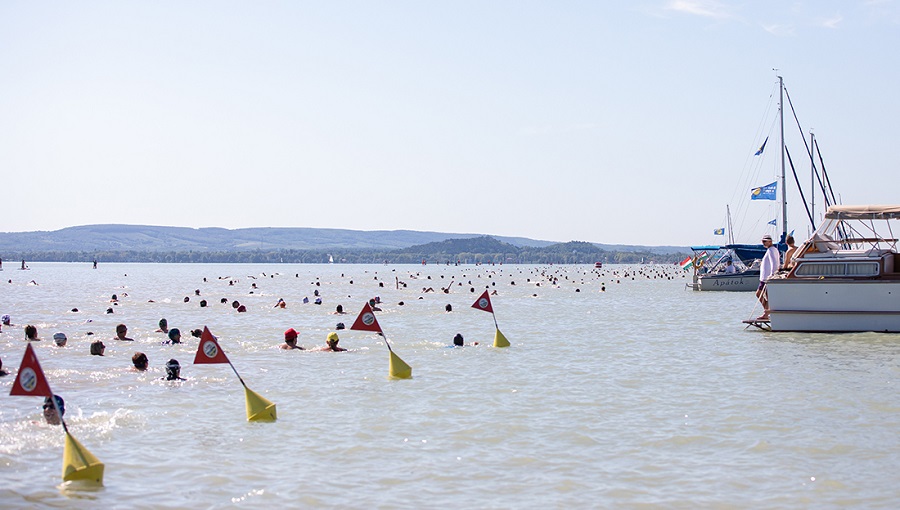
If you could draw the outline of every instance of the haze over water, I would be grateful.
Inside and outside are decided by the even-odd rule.
[[[4,268],[0,290],[0,314],[11,314],[14,325],[0,333],[0,356],[9,375],[0,379],[0,500],[7,509],[41,506],[172,508],[238,507],[407,508],[464,507],[487,508],[893,508],[900,499],[896,468],[900,463],[899,335],[770,333],[744,329],[740,321],[750,316],[756,303],[752,293],[701,293],[684,290],[687,279],[672,266],[552,266],[99,264],[32,263],[30,272]],[[62,430],[42,423],[40,399],[7,396],[25,347],[23,326],[35,324],[43,341],[33,344],[54,392],[64,397],[69,430],[106,465],[105,486],[95,491],[61,487]],[[339,331],[344,353],[280,350],[284,330],[294,327],[304,348],[321,346],[338,321],[350,326],[366,300],[377,295],[383,302],[377,318],[395,352],[414,368],[412,380],[389,380],[387,348],[374,333]],[[247,423],[241,385],[228,365],[192,365],[197,343],[188,331],[208,325],[249,387],[277,404],[277,423]],[[499,292],[492,299],[498,325],[513,345],[505,350],[491,347],[495,327],[491,315],[469,307],[486,287]],[[183,345],[164,345],[156,323],[163,317],[182,332]],[[172,357],[181,361],[184,383],[163,382],[165,362]],[[131,355],[140,349],[151,358],[149,372],[131,371]],[[111,340],[119,322],[127,324],[134,343]],[[89,356],[89,343],[99,338],[107,345],[105,357]],[[480,346],[448,349],[456,332]],[[68,334],[68,346],[57,349],[51,338],[57,330]],[[318,289],[324,304],[301,304]],[[246,304],[248,313],[235,313],[231,300]],[[286,309],[273,308],[279,297],[287,302]],[[340,303],[348,314],[331,314]],[[453,280],[451,294],[440,292]],[[395,277],[408,286],[397,290]]]

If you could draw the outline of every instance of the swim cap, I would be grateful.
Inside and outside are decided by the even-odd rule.
[[[339,322],[338,324],[337,322],[336,328],[337,330],[341,330],[345,329],[345,326],[343,322]]]
[[[339,341],[339,338],[336,332],[332,332],[327,335],[327,341],[329,344],[333,342],[335,342],[335,343]]]
[[[6,325],[7,325],[11,322],[11,318],[10,315],[6,314],[2,316],[2,323]]]
[[[62,332],[58,332],[53,335],[53,337],[54,341],[58,344],[64,344],[67,340],[67,336]]]
[[[284,332],[285,339],[292,338],[298,338],[298,334],[292,327]]]
[[[170,359],[165,366],[167,374],[167,379],[172,380],[177,378],[180,371],[180,365],[178,361],[174,359]]]
[[[63,398],[58,395],[53,395],[59,410],[60,417],[65,414],[65,404]],[[50,397],[45,397],[45,400],[43,406],[44,409],[48,409],[53,407],[53,403],[51,402]]]

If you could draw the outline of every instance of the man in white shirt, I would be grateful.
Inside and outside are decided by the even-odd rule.
[[[764,312],[757,320],[769,320],[769,312],[767,296],[765,289],[766,281],[777,271],[780,266],[780,258],[779,253],[772,240],[771,236],[767,234],[763,236],[762,243],[766,248],[766,253],[763,258],[760,267],[760,282],[756,294],[763,308]]]

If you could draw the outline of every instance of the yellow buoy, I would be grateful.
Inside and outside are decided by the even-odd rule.
[[[390,351],[389,372],[391,377],[401,379],[408,379],[412,377],[412,371],[411,367],[392,351]]]
[[[96,483],[102,485],[104,469],[104,464],[101,462],[78,441],[66,431],[63,459],[63,465],[62,476],[64,481],[83,481]]]
[[[499,328],[497,328],[495,334],[493,346],[496,347],[509,347],[510,345],[509,341],[506,338],[500,331]]]
[[[248,421],[274,421],[277,419],[276,406],[274,403],[263,397],[245,386],[246,411]]]

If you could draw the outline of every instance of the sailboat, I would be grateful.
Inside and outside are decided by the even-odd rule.
[[[761,245],[749,245],[735,244],[733,238],[733,231],[731,223],[730,207],[727,207],[728,228],[729,243],[723,246],[714,245],[710,246],[691,246],[692,250],[695,254],[693,262],[694,272],[693,283],[689,285],[695,290],[702,291],[755,291],[758,286],[760,273],[759,266],[759,261],[765,253],[765,248]]]
[[[733,233],[729,208],[728,219],[729,243],[723,246],[706,246],[692,247],[695,253],[714,253],[705,261],[699,260],[699,264],[695,263],[693,283],[689,284],[694,290],[713,291],[755,291],[759,284],[759,262],[765,253],[765,248],[760,244],[734,244]],[[807,204],[785,142],[784,129],[785,89],[782,76],[778,76],[779,100],[778,104],[780,149],[780,175],[776,182],[780,184],[781,220],[781,236],[777,246],[781,253],[787,250],[786,240],[788,233],[786,170],[789,161],[804,207]],[[831,195],[830,203],[834,201],[834,195],[822,165],[823,181],[816,170],[813,155],[813,149],[807,144],[807,152],[810,158],[813,176],[819,179],[819,185],[828,206],[829,191]],[[807,215],[814,231],[815,227],[814,215],[806,206]],[[756,155],[761,154],[766,145],[764,141]],[[757,193],[766,187],[760,187],[753,190]],[[790,95],[786,97],[790,105]],[[736,268],[731,271],[730,266]],[[777,195],[773,189],[772,194]],[[796,111],[794,117],[796,121]]]

